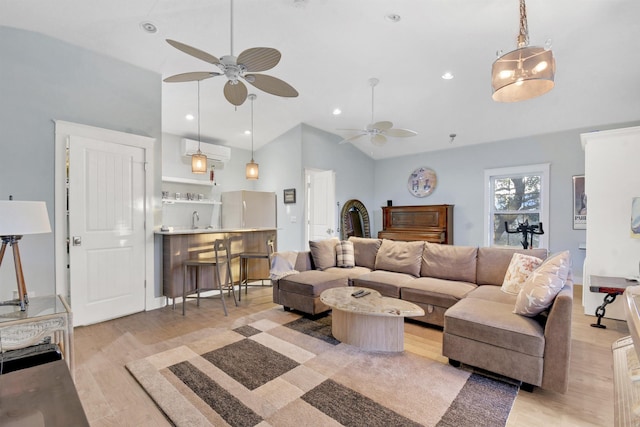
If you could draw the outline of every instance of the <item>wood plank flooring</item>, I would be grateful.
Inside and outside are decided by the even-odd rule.
[[[179,345],[182,336],[209,327],[230,327],[235,319],[276,306],[272,301],[272,288],[266,287],[250,287],[248,295],[234,308],[232,298],[226,297],[230,315],[225,318],[219,299],[201,301],[201,307],[197,308],[194,300],[187,303],[187,316],[181,316],[181,306],[177,306],[175,311],[169,307],[75,329],[76,385],[85,411],[92,426],[170,426],[169,422],[124,367],[126,363]],[[581,286],[575,286],[575,293],[572,334],[572,348],[569,391],[564,395],[535,388],[533,393],[520,392],[516,400],[507,425],[511,427],[546,425],[579,426],[613,426],[613,382],[611,343],[628,334],[626,323],[605,318],[606,330],[589,327],[595,318],[584,315],[581,303]],[[405,350],[446,363],[447,359],[441,355],[442,330],[407,321],[405,325]]]

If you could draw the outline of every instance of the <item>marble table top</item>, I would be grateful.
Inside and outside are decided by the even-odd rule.
[[[321,301],[328,306],[339,310],[369,315],[399,317],[404,317],[421,316],[425,314],[423,309],[416,305],[407,301],[394,298],[384,297],[377,291],[370,289],[359,287],[350,287],[345,287],[333,288],[323,291],[320,297]],[[358,298],[351,295],[360,290],[368,291],[371,294]]]

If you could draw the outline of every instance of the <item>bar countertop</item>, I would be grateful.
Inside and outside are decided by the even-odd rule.
[[[231,233],[241,233],[263,231],[274,231],[278,229],[274,228],[257,228],[235,229],[227,229],[205,228],[198,228],[194,229],[188,228],[178,228],[168,227],[168,229],[157,229],[153,232],[158,235],[178,235],[201,234]]]

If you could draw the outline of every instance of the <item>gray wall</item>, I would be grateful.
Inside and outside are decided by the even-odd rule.
[[[2,163],[0,170],[0,199],[6,200],[11,193],[17,200],[41,200],[46,202],[52,227],[54,223],[54,120],[62,120],[157,138],[161,136],[161,75],[153,73],[36,33],[0,26],[0,148]],[[54,238],[53,234],[26,236],[20,244],[24,272],[28,290],[40,295],[54,293]],[[7,254],[0,270],[0,299],[10,299],[16,284],[11,254]],[[156,170],[160,170],[161,148],[159,143],[156,153]]]

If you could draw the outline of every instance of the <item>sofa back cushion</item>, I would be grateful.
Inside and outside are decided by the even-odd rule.
[[[377,254],[375,262],[375,269],[409,274],[413,276],[418,277],[420,273],[422,254],[425,242],[421,241],[408,242],[383,239]]]
[[[338,238],[331,238],[329,239],[314,241],[309,241],[309,245],[315,269],[322,270],[327,268],[336,266],[336,244],[340,242]]]
[[[487,284],[501,286],[504,280],[505,275],[514,253],[521,253],[544,259],[547,257],[547,250],[538,248],[534,249],[527,249],[488,247],[482,247],[478,249],[476,283],[479,285],[485,285]]]
[[[373,270],[375,267],[376,256],[382,242],[382,239],[356,237],[352,236],[347,240],[353,243],[354,248],[355,264],[357,266],[366,267]]]
[[[476,282],[476,270],[477,248],[478,247],[445,245],[435,243],[425,242],[422,258],[420,275],[423,277],[429,277],[474,283]]]

